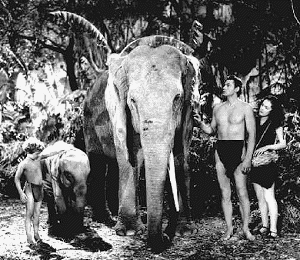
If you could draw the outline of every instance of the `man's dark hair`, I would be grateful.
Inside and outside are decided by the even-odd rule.
[[[242,83],[241,79],[234,75],[229,75],[226,80],[233,80],[235,85],[235,88],[239,88],[239,91],[237,92],[237,96],[241,96],[240,95],[242,91]]]

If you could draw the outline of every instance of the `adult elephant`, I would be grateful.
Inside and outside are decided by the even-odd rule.
[[[184,43],[165,36],[150,36],[138,40],[128,46],[119,54],[110,55],[108,74],[104,73],[99,79],[98,87],[92,90],[85,104],[85,127],[86,138],[97,139],[94,150],[104,154],[106,153],[112,158],[117,158],[119,169],[119,200],[118,221],[115,227],[118,235],[125,235],[128,229],[143,230],[143,226],[137,208],[136,181],[140,166],[144,164],[146,181],[148,244],[156,253],[162,251],[170,244],[170,240],[174,236],[177,219],[177,214],[173,210],[168,227],[162,232],[162,221],[164,190],[167,177],[168,168],[175,169],[176,175],[186,214],[190,216],[189,199],[189,190],[188,157],[193,125],[192,118],[192,97],[197,93],[199,81],[199,66],[196,59],[191,55],[193,50]],[[174,168],[173,154],[176,162]],[[172,189],[176,191],[176,183]],[[173,179],[171,173],[169,179]]]
[[[97,221],[102,222],[109,226],[112,226],[116,224],[112,217],[111,210],[116,216],[118,209],[118,186],[119,180],[118,167],[113,136],[112,125],[110,120],[105,102],[104,92],[107,86],[108,71],[104,71],[97,79],[93,87],[88,93],[84,102],[84,120],[83,129],[86,152],[89,158],[91,170],[88,180],[88,187],[87,200],[88,204],[92,206],[93,212],[93,219]]]
[[[72,145],[62,141],[58,141],[47,147],[41,154],[41,164],[42,168],[45,194],[45,198],[48,208],[48,216],[49,232],[50,234],[64,237],[71,237],[74,235],[83,231],[83,225],[84,209],[86,204],[87,180],[90,170],[89,160],[86,154]]]

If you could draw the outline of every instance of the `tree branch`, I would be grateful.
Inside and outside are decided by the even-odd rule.
[[[293,15],[297,23],[300,25],[300,22],[295,13],[293,2],[293,0],[289,0],[291,1],[291,4]]]
[[[26,39],[32,42],[35,42],[39,44],[44,48],[47,48],[53,51],[63,54],[65,54],[66,50],[59,47],[53,45],[47,44],[43,41],[33,36],[24,35],[20,34],[15,35],[19,38]],[[46,40],[48,40],[53,43],[55,43],[49,39]]]

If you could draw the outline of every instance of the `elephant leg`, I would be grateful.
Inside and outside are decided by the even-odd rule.
[[[52,186],[49,176],[46,176],[46,180],[44,182],[44,199],[47,204],[48,214],[48,222],[47,220],[48,226],[48,232],[49,236],[55,236],[59,235],[58,221],[58,217],[53,193]]]
[[[178,220],[179,222],[177,226],[177,231],[175,232],[179,235],[188,234],[192,234],[198,231],[195,223],[192,218],[190,200],[190,176],[189,172],[188,165],[183,163],[184,162],[180,162],[176,167],[177,177],[177,181],[183,209],[179,216]]]
[[[119,197],[118,192],[119,194],[119,171],[118,164],[116,159],[109,159],[108,162],[108,169],[106,179],[106,190],[107,204],[109,209],[114,216],[117,216],[118,212],[119,202]]]
[[[183,209],[184,217],[187,221],[190,221],[191,220],[191,216],[190,197],[190,177],[188,171],[184,166],[180,164],[181,165],[177,166],[177,172],[179,173],[177,177],[177,181],[179,189],[180,197],[181,195]]]
[[[123,164],[119,162],[119,172],[120,176],[119,185],[119,203],[118,220],[116,225],[114,228],[117,234],[123,236],[127,234],[127,230],[136,230],[138,221],[138,213],[136,209],[136,180],[134,175],[134,171],[131,165],[127,162]]]
[[[58,235],[58,221],[57,214],[54,201],[54,197],[49,195],[50,194],[45,193],[45,197],[44,197],[47,204],[48,214],[48,222],[47,220],[48,226],[48,234],[49,236],[53,236]]]
[[[60,225],[61,237],[66,238],[71,238],[80,233],[84,232],[85,230],[83,224],[83,218],[76,212],[71,208],[67,208],[67,211],[63,214],[60,217]]]
[[[115,223],[112,218],[111,213],[108,207],[106,197],[106,188],[105,186],[106,182],[107,164],[107,160],[106,156],[94,153],[89,153],[90,166],[91,168],[89,177],[88,182],[88,189],[87,198],[88,204],[92,206],[93,212],[93,220],[104,223],[109,226],[113,226]]]
[[[139,200],[137,195],[138,193],[139,172],[140,172],[144,160],[140,143],[140,137],[132,131],[132,135],[131,146],[132,152],[130,158],[126,158],[123,153],[117,153],[118,162],[119,168],[119,204],[118,221],[115,227],[115,229],[118,235],[126,235],[127,230],[135,230],[136,234],[142,234],[145,230],[145,226],[142,221],[139,212]]]

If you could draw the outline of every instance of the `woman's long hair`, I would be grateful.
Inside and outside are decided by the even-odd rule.
[[[265,97],[260,101],[259,106],[260,107],[262,103],[266,100],[270,101],[272,106],[272,109],[269,115],[269,120],[271,121],[275,128],[279,128],[278,127],[283,125],[284,121],[284,110],[282,105],[279,101],[277,97],[272,95],[269,95]]]

